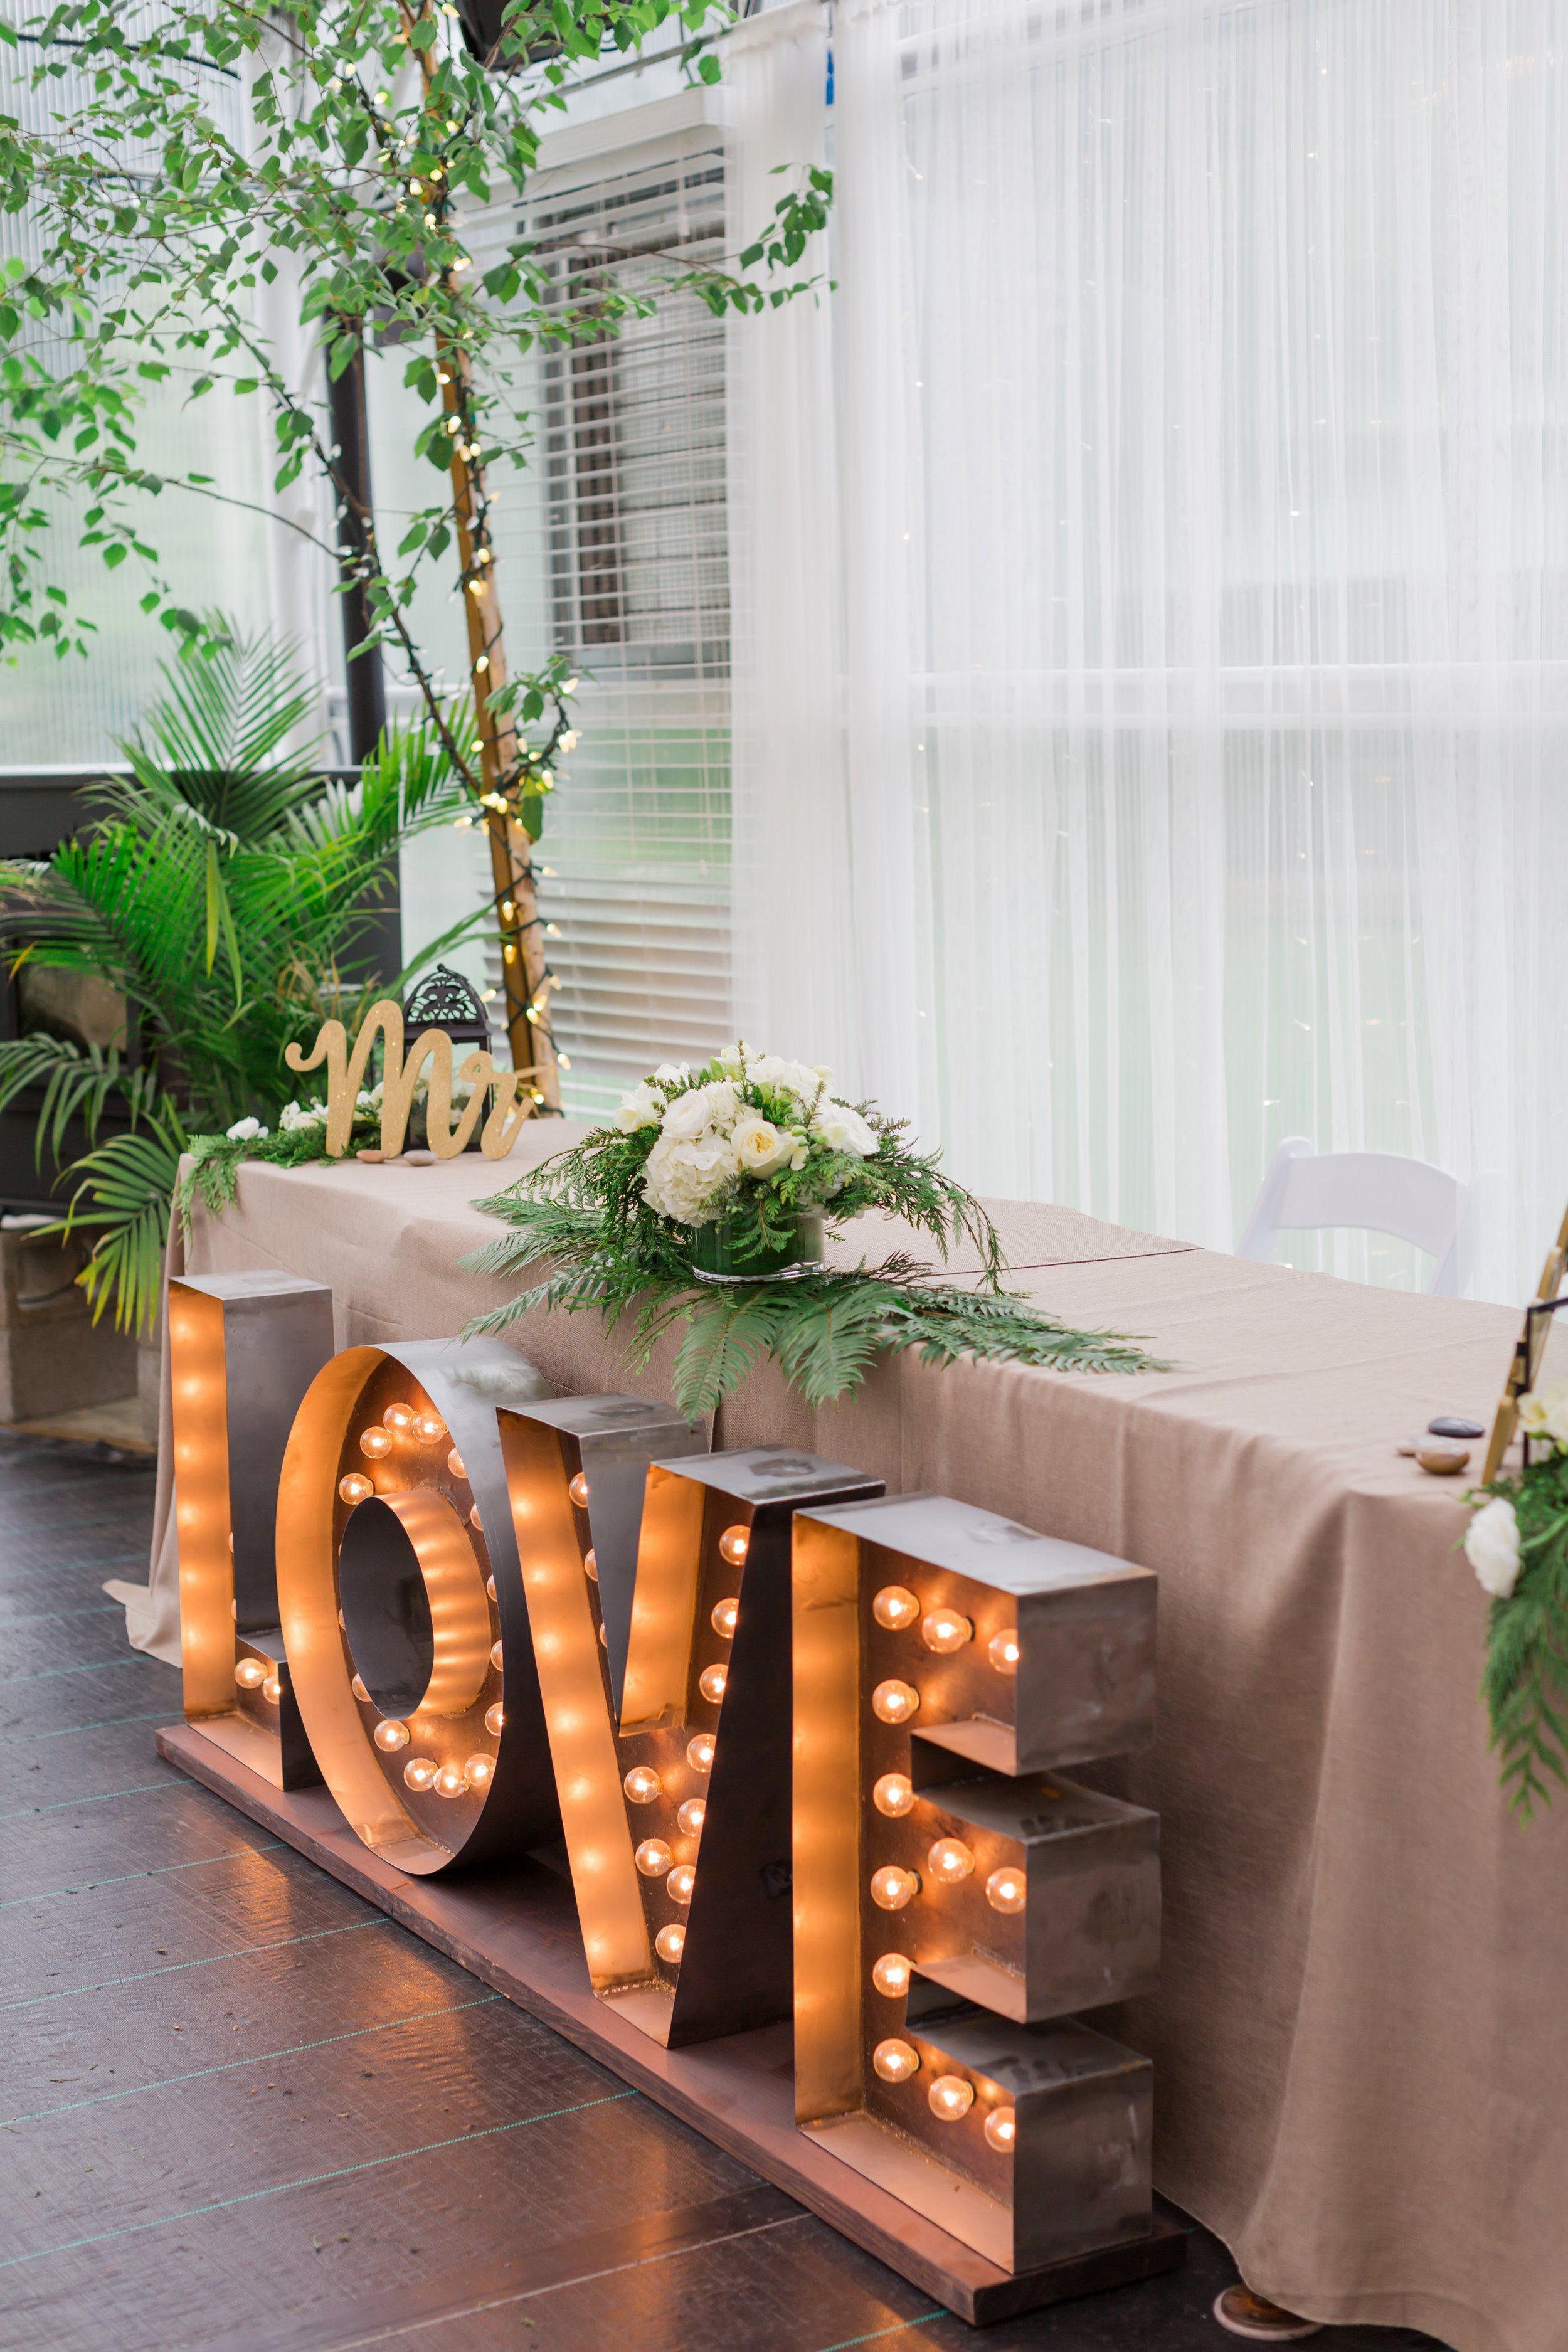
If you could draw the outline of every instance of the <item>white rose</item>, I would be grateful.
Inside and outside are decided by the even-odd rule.
[[[615,1115],[615,1124],[623,1133],[631,1133],[641,1128],[658,1125],[665,1108],[664,1097],[645,1081],[624,1097]]]
[[[813,1130],[831,1150],[852,1153],[864,1158],[874,1156],[879,1149],[879,1138],[860,1114],[851,1107],[830,1098],[821,1105],[812,1121]]]
[[[713,1081],[678,1096],[664,1115],[661,1129],[663,1137],[673,1141],[691,1140],[705,1134],[711,1128],[727,1128],[735,1116],[737,1102],[735,1087],[731,1081]]]
[[[816,1070],[797,1061],[772,1055],[749,1058],[745,1065],[745,1076],[749,1083],[774,1091],[793,1095],[807,1105],[814,1103],[822,1090],[823,1080]]]
[[[1513,1504],[1504,1497],[1494,1497],[1476,1512],[1465,1537],[1464,1549],[1479,1582],[1489,1593],[1506,1600],[1515,1590],[1521,1566],[1520,1536]]]
[[[712,1057],[715,1064],[727,1076],[738,1080],[742,1076],[749,1049],[740,1041],[723,1048]]]
[[[796,1139],[787,1131],[782,1131],[758,1114],[745,1114],[737,1119],[730,1139],[741,1173],[765,1177],[792,1158]]]
[[[239,1119],[226,1130],[226,1139],[234,1140],[246,1140],[263,1138],[268,1134],[268,1129],[261,1124],[256,1117],[250,1116]]]
[[[1557,1381],[1540,1391],[1527,1393],[1519,1400],[1519,1420],[1525,1433],[1534,1437],[1546,1436],[1564,1450],[1568,1450],[1568,1382]]]
[[[682,1083],[690,1076],[689,1066],[686,1064],[677,1065],[666,1063],[658,1066],[653,1074],[653,1083],[666,1087]]]
[[[729,1190],[736,1171],[733,1150],[725,1139],[710,1136],[694,1140],[675,1140],[662,1135],[650,1152],[646,1168],[643,1198],[654,1209],[685,1225],[698,1225],[713,1220],[718,1214],[717,1203]]]

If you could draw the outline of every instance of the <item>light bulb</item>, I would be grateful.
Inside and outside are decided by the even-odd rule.
[[[447,1434],[446,1423],[433,1410],[427,1409],[415,1414],[412,1425],[414,1433],[422,1443],[435,1444]]]
[[[493,1573],[486,1580],[486,1591],[488,1599],[494,1604],[499,1604],[499,1595]]]
[[[479,1505],[475,1503],[470,1508],[468,1516],[470,1523],[476,1531],[483,1533],[483,1522]]]
[[[392,1754],[408,1746],[410,1735],[406,1722],[387,1717],[377,1724],[372,1735],[375,1745],[382,1752]]]
[[[351,1683],[351,1690],[355,1698],[362,1703],[369,1703],[371,1694],[357,1673],[353,1676]]]
[[[922,1642],[930,1650],[940,1654],[950,1654],[963,1647],[973,1638],[973,1627],[970,1619],[952,1609],[943,1606],[931,1611],[922,1620],[921,1630]]]
[[[455,1763],[447,1763],[442,1766],[436,1774],[433,1785],[437,1793],[444,1798],[455,1800],[467,1792],[468,1784],[463,1767]]]
[[[703,1697],[715,1705],[723,1699],[727,1680],[726,1669],[721,1665],[714,1664],[705,1669],[699,1677],[699,1688]]]
[[[940,2120],[955,2121],[962,2119],[974,2101],[973,2085],[964,2078],[950,2074],[938,2077],[931,2084],[928,2093],[928,2103],[933,2115]]]
[[[639,1843],[636,1850],[635,1862],[639,1872],[647,1876],[661,1876],[671,1868],[673,1858],[670,1847],[664,1840],[649,1839]]]
[[[683,1864],[670,1870],[666,1880],[667,1890],[673,1900],[682,1904],[689,1903],[694,1885],[695,1872],[691,1865]]]
[[[910,2079],[920,2070],[921,2061],[919,2054],[909,2042],[898,2038],[889,2038],[878,2043],[874,2049],[872,2061],[875,2071],[880,2078],[890,2083],[900,2084]]]
[[[750,1529],[736,1526],[728,1528],[720,1536],[718,1548],[721,1558],[729,1564],[734,1566],[743,1565],[749,1550]]]
[[[352,1507],[370,1498],[374,1493],[374,1484],[369,1478],[358,1472],[350,1472],[339,1481],[338,1493],[342,1499]]]
[[[484,1718],[485,1727],[492,1737],[500,1737],[504,1726],[504,1707],[498,1702],[487,1708]]]
[[[404,1768],[404,1780],[411,1790],[422,1793],[428,1790],[437,1778],[437,1767],[431,1759],[421,1757],[409,1759]]]
[[[700,1734],[688,1742],[686,1753],[688,1761],[693,1770],[705,1774],[710,1770],[715,1752],[715,1741],[710,1734]]]
[[[1026,1903],[1027,1885],[1026,1874],[1016,1866],[1006,1865],[993,1872],[987,1878],[984,1890],[987,1903],[999,1913],[1013,1915],[1024,1911]]]
[[[447,1466],[453,1478],[465,1482],[467,1477],[466,1466],[459,1452],[454,1447],[448,1453],[447,1458]]]
[[[994,2108],[986,2116],[984,2128],[987,2143],[997,2151],[1005,2154],[1013,2152],[1016,2136],[1016,2119],[1015,2106],[1006,2105]]]
[[[585,1574],[589,1580],[596,1583],[598,1580],[598,1573],[595,1550],[591,1548],[584,1553],[584,1565]]]
[[[719,1601],[710,1612],[710,1622],[715,1631],[727,1639],[732,1638],[738,1622],[738,1600],[731,1598]]]
[[[659,1773],[648,1766],[638,1766],[627,1771],[623,1779],[623,1788],[627,1798],[635,1804],[652,1803],[663,1794],[663,1785]]]
[[[382,1417],[384,1428],[396,1434],[406,1433],[414,1424],[414,1409],[403,1402],[390,1403],[384,1410]]]
[[[938,1840],[930,1847],[927,1859],[931,1874],[943,1884],[956,1885],[973,1873],[974,1858],[971,1850],[960,1840],[949,1837]]]
[[[262,1697],[270,1704],[275,1706],[279,1704],[282,1695],[282,1685],[280,1677],[274,1674],[265,1677],[261,1685]]]
[[[393,1445],[392,1434],[384,1427],[372,1426],[362,1432],[358,1442],[361,1452],[368,1458],[380,1459],[390,1454]]]
[[[886,1865],[874,1872],[870,1881],[870,1891],[873,1900],[880,1908],[890,1911],[904,1908],[920,1891],[921,1882],[916,1873],[896,1865]]]
[[[498,1671],[501,1671],[503,1664],[503,1643],[499,1638],[491,1646],[489,1654],[491,1665]]]
[[[463,1770],[464,1777],[470,1788],[481,1790],[489,1786],[494,1775],[494,1759],[487,1753],[475,1753],[464,1760]]]
[[[266,1677],[266,1668],[258,1659],[248,1657],[238,1660],[234,1668],[234,1681],[240,1689],[252,1690],[259,1688]]]
[[[700,1836],[703,1827],[706,1807],[702,1799],[688,1799],[679,1808],[677,1817],[679,1827],[684,1834],[693,1837]]]
[[[872,1694],[872,1707],[879,1719],[889,1724],[900,1724],[910,1719],[921,1706],[920,1695],[911,1685],[900,1680],[890,1679],[879,1684]]]
[[[907,1992],[910,1978],[910,1961],[902,1954],[885,1954],[873,1964],[871,1974],[873,1985],[878,1992],[888,1998],[900,1998]]]
[[[580,1471],[570,1480],[568,1490],[571,1500],[579,1507],[585,1507],[589,1499],[589,1484],[584,1475]]]
[[[655,1938],[655,1948],[659,1958],[671,1965],[679,1963],[683,1950],[685,1933],[684,1927],[672,1923],[661,1928]]]
[[[873,1614],[878,1623],[888,1630],[905,1630],[921,1615],[921,1605],[916,1594],[900,1586],[890,1586],[877,1591],[872,1603]]]
[[[1020,1655],[1020,1647],[1016,1628],[1006,1628],[992,1637],[987,1646],[988,1662],[999,1673],[1010,1676],[1016,1675]]]
[[[908,1776],[899,1773],[889,1773],[879,1778],[872,1790],[873,1801],[879,1811],[889,1817],[902,1817],[911,1811],[915,1801],[911,1784]]]

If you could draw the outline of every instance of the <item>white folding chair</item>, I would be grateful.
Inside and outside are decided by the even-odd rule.
[[[1409,1243],[1436,1261],[1430,1294],[1458,1297],[1467,1291],[1474,1265],[1478,1211],[1484,1178],[1468,1186],[1443,1170],[1406,1156],[1376,1152],[1316,1153],[1309,1139],[1292,1137],[1281,1142],[1271,1160],[1237,1252],[1242,1257],[1268,1263],[1281,1231],[1345,1227],[1377,1232]]]

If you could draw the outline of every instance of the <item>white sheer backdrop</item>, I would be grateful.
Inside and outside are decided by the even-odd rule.
[[[1505,1179],[1479,1286],[1497,1297],[1528,1289],[1568,1193],[1568,505],[1564,499],[1568,0],[1121,0],[1027,8],[1005,0],[846,1],[836,34],[837,295],[806,332],[832,341],[837,398],[837,504],[738,471],[731,525],[752,577],[802,563],[845,596],[838,704],[855,921],[813,938],[810,981],[768,998],[769,1027],[784,1050],[816,1049],[800,1014],[828,999],[853,1030],[865,1086],[917,1114],[967,1181],[1231,1247],[1275,1142],[1393,1149]],[[751,916],[773,950],[807,935],[758,872]],[[1407,1255],[1374,1244],[1324,1261],[1386,1281],[1424,1278]],[[778,811],[779,777],[741,741],[736,798]],[[808,648],[800,673],[773,679],[774,719],[824,694]]]

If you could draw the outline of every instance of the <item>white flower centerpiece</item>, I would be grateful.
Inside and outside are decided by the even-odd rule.
[[[909,1141],[904,1124],[833,1093],[827,1069],[762,1052],[741,1041],[700,1067],[664,1063],[627,1094],[610,1123],[542,1163],[481,1206],[509,1227],[503,1238],[463,1259],[464,1267],[493,1276],[526,1273],[530,1286],[467,1327],[466,1336],[505,1329],[533,1310],[599,1311],[609,1324],[629,1315],[628,1367],[640,1370],[663,1333],[688,1326],[669,1374],[678,1403],[689,1415],[712,1411],[765,1353],[811,1403],[827,1402],[855,1389],[878,1356],[915,1348],[929,1365],[972,1354],[1058,1369],[1141,1371],[1153,1366],[1139,1347],[1116,1333],[1075,1331],[1002,1287],[1005,1266],[994,1226],[980,1203]],[[974,1254],[963,1289],[939,1280],[938,1269],[899,1249],[877,1265],[831,1268],[824,1262],[822,1233],[875,1207],[930,1238],[942,1259],[960,1240]]]
[[[823,1211],[836,1202],[840,1217],[865,1204],[855,1183],[862,1163],[878,1158],[884,1138],[862,1110],[828,1093],[829,1069],[755,1052],[742,1041],[695,1072],[687,1065],[664,1064],[624,1098],[616,1115],[616,1129],[646,1148],[641,1197],[648,1207],[690,1234],[691,1271],[699,1280],[744,1282],[798,1276],[822,1264]]]

